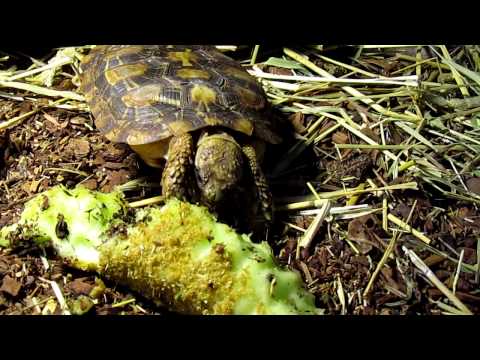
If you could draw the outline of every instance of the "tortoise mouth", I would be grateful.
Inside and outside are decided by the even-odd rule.
[[[222,206],[226,203],[228,203],[233,199],[233,195],[235,191],[236,187],[231,184],[219,184],[217,181],[213,184],[209,184],[206,186],[202,185],[201,180],[197,180],[197,183],[200,190],[202,202],[209,208],[217,208]]]

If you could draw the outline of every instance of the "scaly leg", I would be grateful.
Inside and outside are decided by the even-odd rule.
[[[172,138],[169,145],[168,156],[168,160],[162,175],[162,193],[165,199],[172,198],[177,198],[181,200],[187,200],[191,197],[192,189],[191,173],[193,162],[193,140],[191,135],[188,133],[180,136]]]
[[[262,212],[264,217],[269,224],[272,220],[273,215],[272,208],[272,198],[267,182],[266,178],[257,161],[257,156],[254,147],[251,145],[244,145],[242,148],[243,152],[248,160],[248,163],[254,178],[258,201],[260,202]]]

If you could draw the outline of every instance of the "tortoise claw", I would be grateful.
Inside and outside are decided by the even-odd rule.
[[[257,194],[257,198],[260,204],[263,216],[267,223],[271,223],[273,220],[272,198],[266,178],[257,161],[256,153],[254,147],[250,145],[244,145],[242,148],[243,152],[248,160],[248,163],[252,173],[254,180],[256,190]]]

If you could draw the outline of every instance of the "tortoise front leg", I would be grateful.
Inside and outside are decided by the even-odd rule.
[[[162,194],[165,199],[172,198],[177,198],[181,200],[189,200],[192,191],[191,170],[193,163],[193,140],[191,135],[188,133],[174,138],[172,138],[169,145],[168,156],[168,160],[162,175],[161,186],[162,184]]]
[[[252,145],[245,145],[241,148],[246,157],[253,176],[257,194],[258,201],[260,202],[261,208],[263,215],[267,222],[271,222],[273,217],[272,206],[272,198],[266,178],[264,174],[257,161],[257,157],[255,149]]]

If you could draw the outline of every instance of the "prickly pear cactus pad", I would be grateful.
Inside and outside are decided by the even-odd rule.
[[[163,206],[129,211],[121,193],[114,192],[107,194],[91,191],[81,187],[70,190],[60,187],[55,187],[28,202],[19,223],[0,229],[0,246],[14,246],[18,240],[34,241],[39,244],[54,247],[59,256],[76,268],[94,271],[121,284],[129,287],[172,311],[187,314],[319,314],[320,310],[314,307],[314,297],[306,290],[298,273],[283,269],[275,263],[271,249],[267,243],[255,244],[245,235],[238,234],[228,226],[220,223],[204,208],[175,200],[170,200]]]

